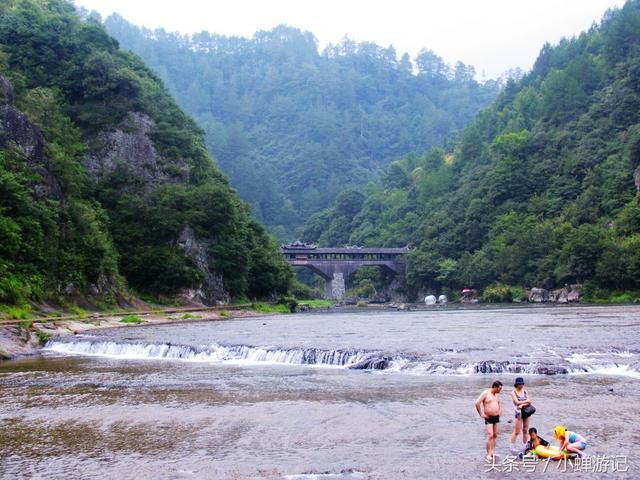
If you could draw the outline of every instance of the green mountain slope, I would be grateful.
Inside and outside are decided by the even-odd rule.
[[[206,132],[207,145],[244,199],[251,204],[258,218],[282,237],[291,237],[296,228],[312,214],[330,205],[337,194],[350,186],[366,184],[377,177],[391,161],[411,152],[422,152],[428,147],[441,144],[453,132],[465,126],[477,111],[489,103],[499,91],[496,81],[480,84],[474,80],[473,68],[459,63],[452,70],[433,52],[423,50],[414,66],[406,54],[399,60],[393,48],[346,40],[319,53],[315,38],[309,33],[284,26],[257,33],[249,39],[202,33],[191,36],[140,29],[114,14],[105,21],[106,28],[126,47],[139,54],[160,76],[181,105],[194,117]]]
[[[0,2],[0,156],[0,302],[20,302],[28,299],[92,295],[99,302],[125,301],[121,296],[125,282],[139,293],[156,297],[182,295],[208,303],[228,299],[228,295],[263,295],[287,290],[290,274],[273,243],[215,165],[205,147],[199,127],[179,109],[154,74],[135,55],[122,51],[97,21],[78,17],[72,4],[63,0],[4,0]]]
[[[413,290],[486,286],[495,282],[520,285],[552,287],[577,282],[614,289],[637,289],[640,285],[640,168],[640,1],[630,0],[621,9],[608,12],[600,24],[575,38],[562,40],[558,46],[544,45],[532,71],[519,82],[510,82],[492,105],[477,115],[451,149],[433,149],[423,157],[411,156],[391,164],[382,181],[362,195],[350,191],[339,197],[334,207],[311,218],[305,228],[304,240],[336,245],[347,244],[400,246],[410,243],[416,250],[410,255],[406,281]]]

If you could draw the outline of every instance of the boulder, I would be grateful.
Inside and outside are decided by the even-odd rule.
[[[582,292],[577,290],[572,290],[572,291],[568,293],[567,300],[567,302],[571,303],[575,303],[580,301],[582,297]]]
[[[543,303],[549,301],[549,291],[545,289],[535,287],[530,290],[528,297],[529,302],[534,303]]]
[[[556,300],[558,304],[564,304],[568,303],[568,296],[570,292],[567,288],[563,288],[558,291],[559,293]]]

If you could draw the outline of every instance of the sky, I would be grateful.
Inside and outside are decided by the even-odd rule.
[[[136,25],[194,34],[204,30],[214,33],[250,37],[258,30],[268,30],[279,24],[285,24],[312,32],[318,40],[321,50],[326,44],[339,42],[346,36],[357,41],[371,41],[385,47],[393,44],[399,56],[406,51],[413,57],[423,48],[431,49],[450,64],[460,61],[474,66],[480,79],[495,78],[507,70],[518,67],[528,72],[545,42],[555,44],[563,37],[571,37],[589,28],[594,21],[599,22],[606,9],[623,5],[624,0],[374,0],[182,0],[178,1],[140,0],[75,0],[76,5],[99,12],[105,18],[115,11]]]

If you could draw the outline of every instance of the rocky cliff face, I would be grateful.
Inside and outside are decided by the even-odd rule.
[[[140,180],[145,193],[151,192],[154,188],[167,183],[189,183],[190,169],[187,161],[169,161],[162,156],[155,147],[150,135],[155,125],[152,119],[145,115],[137,112],[132,112],[117,128],[111,131],[102,132],[97,135],[97,147],[86,155],[84,163],[91,177],[98,179],[103,175],[111,172],[118,168],[124,168],[127,173]],[[208,253],[208,243],[203,239],[199,239],[189,224],[185,226],[176,243],[197,270],[201,271],[202,283],[196,288],[181,291],[181,296],[191,302],[209,305],[229,302],[229,295],[224,288],[222,276],[211,272],[209,266],[213,263]]]
[[[113,131],[102,132],[98,134],[96,143],[98,147],[88,154],[85,159],[85,165],[92,177],[98,177],[119,167],[125,168],[132,175],[142,180],[145,186],[150,189],[156,185],[172,181],[189,182],[189,167],[187,162],[172,162],[172,174],[168,175],[166,167],[168,162],[157,152],[150,137],[150,133],[155,125],[152,119],[142,113],[131,112],[125,120]]]
[[[196,302],[211,305],[223,303],[228,303],[230,299],[228,294],[224,288],[222,276],[211,272],[209,266],[210,260],[207,250],[207,242],[198,239],[191,227],[186,226],[178,239],[178,245],[185,253],[192,263],[202,274],[202,282],[198,288],[186,290],[181,293],[183,297],[192,302]]]
[[[47,149],[47,144],[41,132],[26,115],[14,107],[13,102],[14,97],[12,85],[5,77],[0,76],[0,149],[12,150],[15,154],[23,157],[28,166],[41,176],[42,181],[34,185],[34,194],[38,199],[51,198],[57,200],[62,200],[63,196],[60,184],[54,174],[52,161]]]

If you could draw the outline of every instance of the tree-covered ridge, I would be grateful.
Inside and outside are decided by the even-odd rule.
[[[313,213],[330,205],[337,195],[348,187],[362,185],[376,178],[393,159],[440,144],[453,132],[465,126],[480,108],[488,104],[498,92],[497,82],[477,83],[473,68],[460,63],[451,69],[433,52],[425,50],[417,57],[415,66],[406,54],[399,59],[393,48],[346,40],[319,53],[313,34],[284,26],[257,33],[249,39],[204,33],[188,36],[157,30],[140,29],[114,14],[105,21],[106,28],[126,47],[140,55],[161,77],[183,107],[192,114],[206,133],[207,145],[244,199],[251,204],[257,216],[281,236],[288,236]]]
[[[509,82],[496,101],[474,119],[451,149],[433,149],[423,156],[409,156],[391,164],[381,182],[368,187],[363,194],[353,191],[342,194],[332,208],[313,217],[306,225],[304,239],[330,245],[354,244],[396,246],[410,244],[415,248],[409,259],[406,281],[413,289],[452,287],[484,287],[494,282],[548,287],[589,280],[591,285],[619,289],[637,289],[640,285],[640,83],[640,1],[630,0],[620,9],[609,11],[600,24],[574,38],[562,40],[558,46],[545,45],[530,73],[517,82]]]
[[[122,51],[98,21],[78,16],[72,4],[64,0],[1,0],[0,11],[0,86],[3,93],[0,108],[0,301],[17,301],[91,291],[112,302],[125,282],[144,295],[174,295],[186,289],[201,289],[207,302],[225,298],[227,292],[237,296],[287,291],[290,275],[274,244],[232,189],[207,152],[200,128],[177,106],[156,76],[133,53]]]

